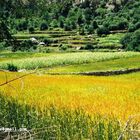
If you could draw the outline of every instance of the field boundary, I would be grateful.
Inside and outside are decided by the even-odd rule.
[[[140,68],[132,68],[130,69],[124,69],[120,70],[106,71],[102,71],[88,72],[61,72],[63,73],[59,72],[54,72],[56,73],[51,72],[47,72],[47,74],[52,75],[81,75],[96,76],[107,76],[116,75],[127,74],[135,72],[140,72]]]

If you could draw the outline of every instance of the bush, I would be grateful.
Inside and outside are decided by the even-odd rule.
[[[61,27],[59,28],[64,28],[64,21],[61,20],[59,26]]]
[[[48,27],[47,23],[43,23],[40,25],[40,29],[41,31],[49,29],[48,28]]]
[[[65,24],[64,29],[66,31],[71,31],[72,29],[70,24]]]
[[[83,27],[82,29],[79,30],[79,35],[85,35],[85,31]]]
[[[139,29],[140,29],[140,22],[137,22],[135,25],[136,30]]]
[[[134,25],[130,25],[128,29],[129,32],[134,32],[136,29]]]
[[[0,42],[0,50],[4,50],[7,46],[7,43],[5,42]]]
[[[50,53],[52,51],[50,49],[43,46],[39,46],[37,49],[37,52],[42,53]]]
[[[95,49],[93,45],[92,44],[88,44],[85,46],[85,50],[94,50]]]
[[[92,25],[93,29],[97,29],[98,27],[98,25],[96,21],[94,20],[92,23]]]
[[[7,70],[14,72],[17,72],[18,69],[17,66],[16,66],[12,64],[7,64]]]
[[[58,22],[55,18],[51,23],[51,25],[53,28],[57,28],[58,26]]]
[[[50,45],[48,44],[53,43],[53,40],[47,39],[49,38],[44,38],[43,41],[46,45]]]
[[[60,44],[59,49],[59,50],[66,51],[68,48],[68,46],[63,44]]]
[[[34,31],[34,27],[31,27],[28,29],[30,34],[34,33],[35,29]]]
[[[131,42],[131,38],[132,34],[130,33],[126,34],[120,41],[120,42],[123,46],[122,50],[123,49],[126,49],[128,44]]]
[[[135,31],[134,33],[130,33],[124,36],[124,38],[122,38],[121,43],[124,47],[124,49],[128,50],[129,51],[140,51],[140,30]]]
[[[18,50],[23,51],[35,50],[36,49],[36,45],[33,44],[31,40],[23,40],[20,45],[18,49]]]
[[[94,33],[94,29],[92,25],[90,25],[87,30],[88,35],[89,34],[93,34]]]
[[[98,27],[97,32],[98,36],[105,35],[109,34],[109,29],[106,27],[103,26],[99,28]]]
[[[28,22],[26,21],[21,21],[21,22],[17,24],[16,29],[19,31],[27,30],[28,26]]]
[[[123,21],[118,24],[118,28],[119,30],[123,30],[127,28],[128,26],[128,22],[124,21]]]
[[[109,28],[109,30],[114,31],[114,30],[118,30],[118,25],[112,24],[114,25],[110,25]]]

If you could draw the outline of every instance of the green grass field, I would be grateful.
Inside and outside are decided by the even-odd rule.
[[[51,54],[44,56],[40,57],[36,57],[26,58],[28,57],[23,58],[11,59],[3,61],[0,62],[0,68],[3,69],[7,69],[8,65],[6,64],[11,64],[15,66],[19,69],[25,69],[32,70],[38,68],[48,68],[57,66],[79,64],[93,63],[98,62],[103,62],[105,61],[118,59],[125,58],[130,58],[135,56],[139,56],[140,54],[140,53],[132,52],[115,52],[113,53],[109,52],[105,53],[97,52],[82,52],[80,53],[57,53]],[[37,54],[37,56],[40,56],[42,54]],[[20,54],[19,57],[22,57],[22,54]]]
[[[99,71],[116,70],[126,69],[133,68],[140,68],[140,56],[136,56],[128,58],[123,58],[112,60],[111,60],[100,62],[91,63],[87,64],[81,64],[75,65],[55,67],[51,69],[47,70],[47,72],[57,72],[55,73],[59,72],[57,73],[70,72],[88,72]]]

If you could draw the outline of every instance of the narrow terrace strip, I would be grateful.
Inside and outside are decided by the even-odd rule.
[[[108,71],[102,71],[88,72],[61,72],[63,73],[59,72],[58,73],[56,72],[57,73],[50,72],[46,74],[53,75],[81,75],[96,76],[107,76],[116,75],[127,74],[136,72],[140,72],[140,68],[134,68],[130,69],[124,69],[120,70]]]

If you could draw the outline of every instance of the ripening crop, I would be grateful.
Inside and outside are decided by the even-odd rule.
[[[15,81],[5,86],[1,87],[2,94],[9,98],[13,98],[17,99],[20,104],[27,104],[31,106],[35,107],[43,112],[47,109],[45,108],[52,105],[61,110],[61,109],[65,108],[69,110],[73,110],[80,109],[91,116],[98,115],[105,116],[118,119],[121,121],[125,121],[131,116],[139,114],[140,108],[140,103],[139,105],[140,99],[140,74],[134,74],[119,76],[106,77],[84,76],[60,76],[38,75],[30,75],[21,79]],[[9,80],[23,74],[11,73],[7,73],[8,80]],[[0,83],[5,82],[6,78],[5,74],[1,72],[0,75]]]

